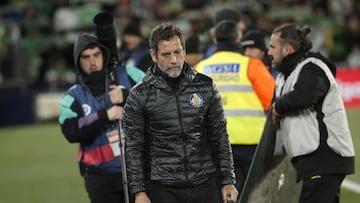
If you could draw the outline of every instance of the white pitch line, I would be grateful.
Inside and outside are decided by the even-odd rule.
[[[360,195],[360,184],[350,180],[345,179],[342,183],[342,187],[347,189],[356,193],[359,193]]]

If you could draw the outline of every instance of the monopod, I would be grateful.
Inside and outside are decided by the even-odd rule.
[[[116,35],[113,23],[113,17],[110,13],[104,12],[100,12],[95,16],[93,20],[96,26],[96,34],[100,42],[109,49],[110,53],[110,62],[109,71],[110,77],[112,84],[118,85],[117,74],[117,66],[120,64],[116,46]],[[125,141],[125,133],[124,133],[121,120],[119,120],[118,123],[119,142],[120,152],[121,165],[122,177],[123,187],[124,191],[125,203],[129,203],[129,196],[127,176],[126,170],[125,151],[124,147]]]

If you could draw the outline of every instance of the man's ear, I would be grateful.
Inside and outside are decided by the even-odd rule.
[[[291,54],[295,51],[294,50],[290,44],[288,43],[286,43],[283,47],[283,54],[286,56]]]
[[[153,61],[153,62],[157,62],[157,59],[155,51],[152,49],[150,49],[150,54]]]

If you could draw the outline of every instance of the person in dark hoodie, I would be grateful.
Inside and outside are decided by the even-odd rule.
[[[73,53],[75,65],[77,70],[78,82],[68,89],[65,94],[59,105],[60,110],[59,121],[62,132],[67,140],[71,143],[79,143],[78,160],[81,175],[84,177],[86,190],[92,203],[113,203],[125,202],[122,181],[118,128],[118,121],[123,119],[123,106],[125,102],[129,91],[132,86],[141,80],[144,73],[140,70],[133,67],[129,67],[125,68],[121,66],[117,66],[118,80],[116,86],[111,83],[108,71],[109,61],[109,50],[99,42],[96,36],[88,33],[81,33],[75,43]]]
[[[346,175],[354,173],[354,149],[343,102],[335,79],[336,67],[327,59],[318,53],[310,52],[312,45],[308,35],[311,30],[307,25],[301,28],[294,23],[281,25],[273,30],[270,41],[268,55],[272,58],[272,62],[279,72],[276,81],[275,101],[272,105],[271,112],[273,123],[277,125],[277,135],[297,172],[297,180],[302,182],[302,189],[299,200],[300,203],[311,203],[324,202],[339,203],[340,187]]]

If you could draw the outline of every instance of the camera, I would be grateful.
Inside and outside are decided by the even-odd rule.
[[[120,63],[116,44],[116,39],[117,41],[114,25],[114,19],[112,15],[110,13],[106,12],[99,12],[93,19],[93,21],[95,25],[95,33],[98,38],[99,42],[109,49],[111,62],[113,62]]]

